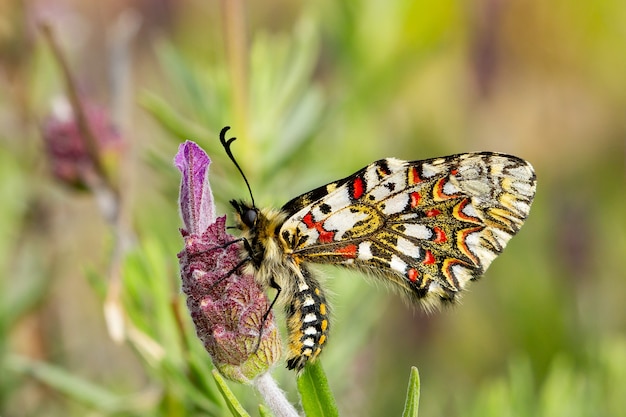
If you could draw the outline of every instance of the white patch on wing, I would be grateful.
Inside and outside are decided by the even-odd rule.
[[[445,293],[442,288],[440,284],[437,281],[433,280],[429,285],[428,289],[429,293],[437,294],[440,295],[444,295]]]
[[[403,192],[396,195],[388,199],[384,202],[385,206],[382,212],[386,215],[390,215],[398,213],[404,211],[407,206],[409,202],[409,194]]]
[[[482,232],[476,232],[468,235],[465,240],[465,243],[470,251],[478,258],[485,271],[490,264],[497,255],[497,253],[491,251],[485,248],[481,243],[481,238]]]
[[[511,189],[515,192],[524,196],[529,197],[533,196],[535,192],[535,188],[534,184],[528,182],[520,181],[513,181],[511,185]]]
[[[347,186],[345,184],[330,194],[325,197],[317,203],[322,203],[326,204],[331,207],[331,212],[335,212],[350,205],[351,203]]]
[[[526,217],[530,210],[530,206],[525,202],[521,201],[518,200],[513,203],[516,210],[520,215],[521,213],[521,217]]]
[[[422,177],[425,178],[430,178],[439,175],[443,172],[443,168],[440,164],[436,165],[438,160],[436,160],[431,163],[426,163],[422,164]]]
[[[348,209],[344,209],[333,213],[323,222],[324,229],[328,231],[336,231],[335,238],[336,241],[341,240],[346,232],[354,227],[357,222],[367,219],[369,216],[365,213],[361,212],[351,213]]]
[[[511,238],[513,236],[512,235],[503,230],[498,228],[490,227],[489,229],[492,233],[492,234],[500,244],[501,245],[503,249]]]
[[[424,225],[420,224],[405,224],[405,231],[403,232],[405,235],[419,239],[427,240],[433,238],[433,233],[431,229]]]
[[[368,193],[379,183],[377,171],[377,165],[374,163],[368,166],[364,176],[366,187],[365,192]]]
[[[373,258],[373,256],[371,250],[371,242],[369,241],[365,241],[361,243],[360,243],[358,247],[358,259],[361,260],[369,260]]]
[[[482,219],[483,217],[476,209],[472,204],[466,204],[462,210],[462,213],[466,215],[467,216]]]
[[[467,282],[471,280],[473,276],[470,270],[458,264],[456,264],[451,267],[451,273],[457,281],[461,290],[466,286]]]
[[[411,221],[421,216],[421,214],[415,213],[404,213],[399,216],[398,215],[399,220],[407,222]]]
[[[386,177],[382,182],[376,183],[374,187],[369,191],[369,194],[374,197],[374,201],[380,201],[385,199],[392,195],[397,193],[407,187],[405,175],[399,175],[397,172]]]
[[[444,186],[443,189],[444,194],[448,195],[452,195],[456,194],[460,192],[459,188],[456,187],[451,181],[447,181]]]
[[[382,182],[379,178],[378,169],[378,164],[374,163],[368,166],[364,176],[366,184],[366,193],[373,195],[379,200],[382,192],[382,197],[385,197],[391,191],[382,185],[390,182],[396,183],[396,190],[405,186],[401,181],[402,177],[397,175],[399,171],[402,171],[406,162],[392,158],[388,158],[384,160],[389,170],[389,174],[383,177]],[[378,189],[382,187],[382,191]]]
[[[519,167],[509,168],[507,171],[509,175],[517,179],[519,179],[526,183],[533,177],[533,172],[531,166],[527,162],[527,165],[517,166]]]
[[[391,173],[391,175],[393,175],[399,171],[405,170],[404,169],[407,164],[406,161],[401,160],[394,158],[387,158],[385,160],[389,169],[390,169]]]
[[[407,239],[400,237],[397,240],[396,246],[397,250],[406,255],[417,259],[420,255],[420,248],[412,242]]]
[[[406,272],[406,268],[407,266],[405,262],[401,259],[395,255],[392,255],[390,263],[390,268],[403,274]]]

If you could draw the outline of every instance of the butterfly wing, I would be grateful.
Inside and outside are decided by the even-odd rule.
[[[378,161],[346,178],[311,191],[287,203],[282,209],[291,215],[280,228],[280,237],[292,251],[292,256],[299,262],[329,263],[360,269],[382,278],[412,298],[424,301],[427,306],[454,299],[469,281],[480,277],[492,261],[504,248],[509,240],[519,230],[527,216],[535,193],[535,175],[530,163],[513,156],[493,153],[469,153],[427,160],[407,162],[391,158]]]

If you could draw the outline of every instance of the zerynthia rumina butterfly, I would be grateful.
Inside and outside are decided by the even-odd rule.
[[[277,290],[276,297],[286,308],[289,337],[288,368],[299,370],[308,362],[316,359],[326,343],[329,330],[328,306],[324,290],[309,268],[310,263],[333,264],[362,271],[383,280],[408,298],[430,309],[456,300],[469,282],[480,277],[522,226],[529,213],[536,189],[536,177],[531,164],[517,157],[493,152],[478,152],[408,162],[392,158],[379,160],[347,177],[315,189],[291,200],[278,210],[257,208],[253,202],[231,201],[237,213],[237,227],[242,231],[243,243],[241,248],[246,266],[262,286]],[[224,136],[228,128],[223,128],[221,142],[235,164],[229,145],[234,139],[226,141]]]

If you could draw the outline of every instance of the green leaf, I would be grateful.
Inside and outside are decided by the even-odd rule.
[[[417,367],[412,367],[411,370],[404,410],[403,413],[403,417],[418,417],[418,413],[420,393],[420,386],[419,373]]]
[[[233,416],[238,417],[250,417],[228,386],[223,378],[217,370],[213,370],[212,373],[215,380],[219,389],[229,408]]]
[[[335,400],[330,389],[324,372],[321,366],[320,361],[316,361],[315,363],[307,365],[298,379],[297,383],[301,398],[303,408],[307,417],[325,417],[338,416],[338,411]]]
[[[270,410],[264,405],[263,404],[259,404],[259,413],[260,417],[274,417],[274,416]]]
[[[179,140],[183,140],[187,139],[202,142],[207,140],[216,136],[217,132],[212,132],[199,125],[191,120],[186,119],[182,115],[178,114],[168,101],[150,92],[144,91],[141,95],[139,101],[142,107],[153,116],[156,121],[160,123],[161,127]]]

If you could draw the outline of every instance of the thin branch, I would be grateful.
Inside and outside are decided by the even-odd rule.
[[[80,95],[74,81],[67,61],[55,37],[54,32],[50,24],[43,22],[39,26],[48,44],[63,75],[69,100],[82,137],[85,143],[85,147],[100,181],[102,181],[116,195],[116,189],[110,181],[103,166],[99,150],[98,142],[89,124],[81,102]]]

